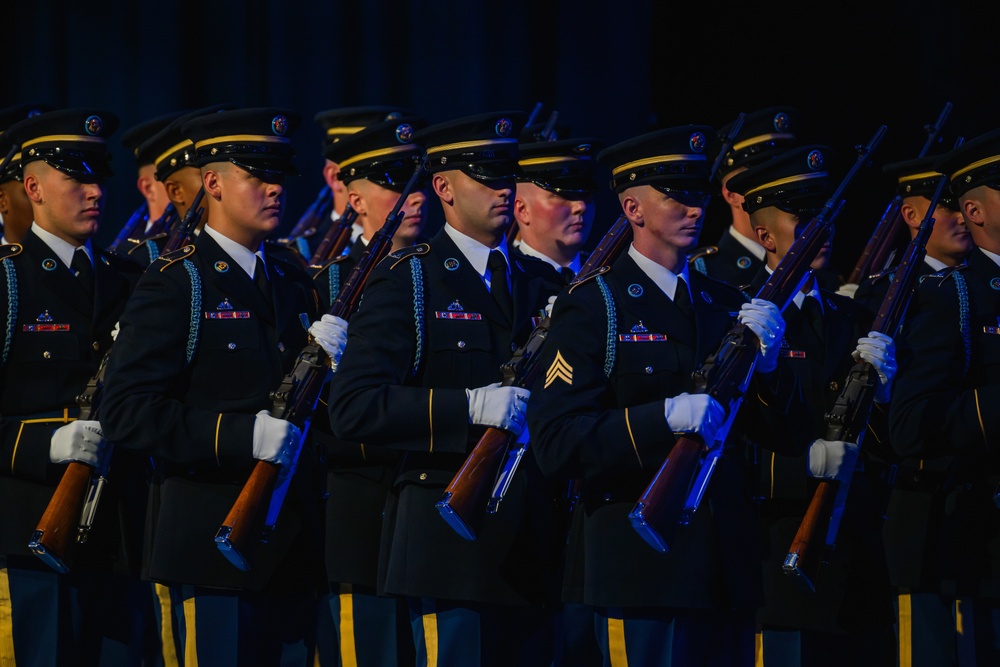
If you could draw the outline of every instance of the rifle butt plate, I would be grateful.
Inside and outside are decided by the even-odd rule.
[[[802,560],[799,553],[789,552],[786,557],[782,565],[782,569],[784,574],[795,579],[804,592],[815,593],[815,585],[802,566]]]
[[[61,574],[65,574],[69,572],[69,568],[58,555],[50,551],[42,542],[44,534],[43,531],[35,531],[28,546],[31,551],[45,563],[56,571]]]
[[[460,536],[465,540],[472,541],[476,541],[476,534],[472,529],[458,514],[450,505],[450,501],[451,493],[446,492],[443,498],[439,501],[435,505],[445,522]]]
[[[229,537],[232,528],[228,526],[221,526],[215,537],[216,546],[225,558],[240,571],[246,572],[250,571],[250,566],[248,562],[231,541]]]
[[[630,522],[634,530],[653,548],[662,553],[666,553],[670,551],[669,547],[665,539],[646,520],[644,514],[644,504],[638,503],[628,516]]]

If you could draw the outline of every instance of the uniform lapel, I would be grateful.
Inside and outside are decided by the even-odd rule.
[[[468,259],[451,240],[447,233],[442,230],[431,243],[431,247],[441,253],[439,256],[444,265],[444,279],[449,288],[447,292],[455,296],[461,305],[467,310],[474,309],[482,315],[504,330],[508,329],[510,324],[479,274],[472,266]],[[435,310],[447,308],[451,303],[431,304]]]
[[[641,323],[649,333],[659,333],[667,335],[668,339],[681,343],[693,348],[695,339],[693,324],[653,281],[641,270],[631,257],[626,254],[616,263],[615,270],[620,272],[621,287],[624,291],[621,297],[628,310],[637,309],[644,314],[645,320]]]
[[[23,239],[22,244],[33,261],[39,263],[43,269],[41,279],[45,287],[54,294],[68,307],[85,315],[88,320],[92,320],[94,312],[92,299],[71,271],[41,239],[29,231]]]
[[[233,306],[243,305],[266,322],[274,324],[274,311],[246,273],[208,234],[200,234],[195,244],[206,265],[206,272],[214,284],[218,286],[219,290],[236,302]],[[205,303],[205,308],[214,308],[215,304]]]

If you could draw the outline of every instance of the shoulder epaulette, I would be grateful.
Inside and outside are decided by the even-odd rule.
[[[604,265],[582,276],[580,276],[570,285],[568,289],[570,293],[579,286],[584,283],[589,281],[594,278],[603,275],[611,270],[611,265]]]
[[[700,258],[718,253],[720,249],[716,246],[704,246],[706,247],[696,248],[688,257],[688,263],[691,264]]]
[[[405,260],[411,257],[424,255],[430,252],[430,246],[427,242],[415,245],[392,252],[386,258],[391,261],[390,269],[392,269]]]
[[[159,256],[156,261],[158,268],[161,272],[178,261],[188,258],[195,252],[195,247],[192,243],[169,253]]]
[[[6,259],[20,254],[23,250],[23,246],[18,243],[8,244],[0,245],[0,260]]]

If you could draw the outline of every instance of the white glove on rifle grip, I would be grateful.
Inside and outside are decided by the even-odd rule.
[[[808,471],[811,476],[819,478],[837,480],[843,482],[849,481],[855,467],[855,463],[860,449],[856,443],[834,440],[817,439],[811,443],[808,452]]]
[[[548,297],[546,306],[544,307],[544,311],[545,317],[551,318],[553,309],[558,295],[552,295]]]
[[[668,427],[675,433],[698,433],[710,448],[714,441],[714,436],[717,429],[722,426],[725,419],[725,410],[719,402],[708,394],[693,394],[683,393],[671,398],[664,399],[664,414]]]
[[[876,392],[875,400],[880,403],[887,403],[891,395],[892,384],[897,368],[895,357],[895,348],[893,339],[886,334],[875,331],[870,331],[867,337],[860,338],[856,349],[853,354],[856,360],[863,360],[872,365],[879,377],[879,386]]]
[[[748,327],[758,338],[760,342],[760,357],[755,368],[756,372],[767,373],[772,371],[776,368],[785,329],[785,324],[780,311],[773,303],[762,299],[753,298],[750,303],[744,304],[738,314],[738,321]]]
[[[531,391],[520,387],[502,385],[498,382],[479,388],[465,389],[469,402],[469,423],[499,428],[519,436],[525,425],[526,405]]]
[[[77,420],[56,429],[53,433],[50,442],[50,460],[54,463],[66,463],[74,461],[86,464],[96,468],[100,466],[107,451],[107,445],[100,422],[91,420]]]
[[[853,299],[860,285],[853,283],[845,283],[837,289],[835,293],[839,295],[847,297]]]
[[[289,466],[296,457],[301,441],[301,433],[298,427],[287,421],[270,416],[267,410],[261,410],[256,415],[253,434],[253,458],[278,464],[283,467]]]
[[[307,331],[322,348],[330,358],[335,369],[340,360],[347,341],[347,334],[348,324],[346,320],[329,314],[323,314],[321,319],[314,322]]]

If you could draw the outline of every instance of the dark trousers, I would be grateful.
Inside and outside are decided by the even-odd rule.
[[[595,627],[605,667],[623,667],[627,665],[636,665],[664,667],[754,667],[754,611],[724,612],[706,610],[627,608],[595,608]]]
[[[414,656],[406,602],[400,598],[376,596],[374,589],[346,584],[340,584],[337,591],[323,596],[317,640],[320,667],[394,667],[413,664]],[[334,632],[332,638],[326,635]]]
[[[896,660],[893,640],[890,628],[882,628],[870,633],[854,634],[849,635],[798,629],[765,627],[758,638],[758,667],[831,667],[849,665],[853,667],[894,667]]]

